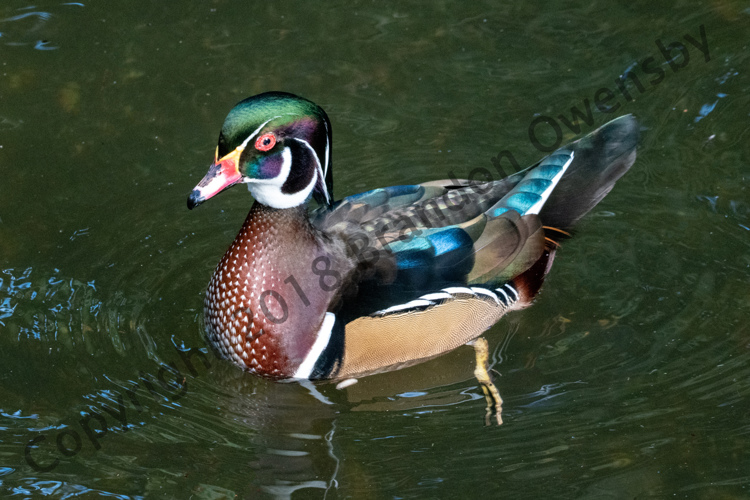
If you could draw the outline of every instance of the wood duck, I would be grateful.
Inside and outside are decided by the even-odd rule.
[[[221,130],[213,164],[187,200],[191,209],[235,184],[246,184],[255,201],[241,229],[213,273],[205,297],[205,325],[209,342],[221,356],[250,372],[277,379],[349,379],[419,363],[473,341],[480,361],[486,358],[486,343],[479,336],[508,312],[530,305],[551,265],[560,240],[569,235],[570,228],[611,190],[614,184],[635,162],[638,122],[629,114],[614,120],[580,140],[563,147],[531,167],[500,180],[491,180],[487,169],[482,183],[455,179],[376,189],[333,202],[331,125],[325,111],[312,102],[289,93],[269,92],[240,101],[229,113]],[[307,210],[311,197],[318,207]]]

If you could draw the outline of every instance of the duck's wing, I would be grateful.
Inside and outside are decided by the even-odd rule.
[[[601,200],[634,162],[638,131],[637,123],[631,115],[613,121],[584,138],[561,149],[523,172],[490,184],[472,185],[446,181],[376,190],[344,200],[326,214],[318,214],[317,225],[327,232],[345,240],[360,263],[350,277],[348,292],[343,297],[332,340],[318,368],[318,376],[349,377],[424,360],[468,342],[495,323],[505,312],[527,306],[539,289],[554,256],[556,232],[545,232],[545,225],[565,231]]]

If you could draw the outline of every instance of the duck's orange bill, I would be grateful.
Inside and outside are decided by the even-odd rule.
[[[222,160],[215,159],[208,172],[190,194],[187,201],[188,208],[192,209],[208,199],[214,196],[242,180],[242,176],[239,171],[239,158],[242,150],[238,149],[220,159]]]

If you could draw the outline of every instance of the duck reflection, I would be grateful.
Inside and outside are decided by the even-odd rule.
[[[463,347],[437,359],[401,370],[362,378],[354,384],[338,389],[335,382],[313,383],[309,381],[277,382],[251,376],[231,365],[215,359],[199,397],[207,397],[211,392],[220,412],[217,418],[239,424],[252,431],[248,434],[254,453],[248,455],[247,466],[254,474],[245,491],[234,493],[254,497],[264,494],[274,498],[291,498],[298,495],[335,499],[344,460],[344,450],[351,450],[345,434],[347,426],[340,421],[351,422],[357,412],[431,413],[448,411],[451,406],[484,399],[474,376],[475,354],[471,348]],[[502,353],[514,331],[510,329],[504,337],[496,340],[490,351],[490,367],[502,358]],[[477,404],[476,425],[482,426],[481,404]],[[349,457],[347,463],[356,469],[356,461]],[[309,490],[305,493],[294,493],[302,490]]]
[[[338,485],[337,478],[340,462],[335,450],[336,418],[342,407],[332,401],[310,382],[299,383],[295,382],[279,383],[251,376],[231,365],[217,361],[211,373],[217,388],[226,394],[220,395],[220,418],[229,419],[252,430],[250,439],[256,451],[249,457],[247,465],[254,473],[252,483],[240,496],[253,497],[262,492],[274,498],[290,498],[299,490],[319,490],[321,497],[333,498],[332,493]],[[314,494],[310,491],[305,496]]]

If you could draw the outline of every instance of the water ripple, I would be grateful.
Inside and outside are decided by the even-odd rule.
[[[5,339],[18,343],[30,341],[45,343],[57,350],[61,348],[82,349],[91,354],[110,348],[123,355],[134,336],[129,332],[137,332],[142,327],[138,312],[147,300],[142,294],[126,298],[122,292],[116,291],[108,298],[101,298],[94,280],[85,280],[63,276],[58,269],[53,269],[48,275],[27,266],[23,269],[13,268],[0,270],[0,324],[4,327]]]
[[[66,9],[57,15],[47,11],[31,11],[35,6],[18,9],[23,12],[0,19],[0,26],[2,30],[0,37],[6,46],[32,46],[35,50],[46,51],[56,50],[60,47],[47,40],[46,33],[55,33],[57,28],[50,26],[56,18],[64,18],[70,11]],[[73,6],[84,7],[83,3],[62,3],[63,7]]]

